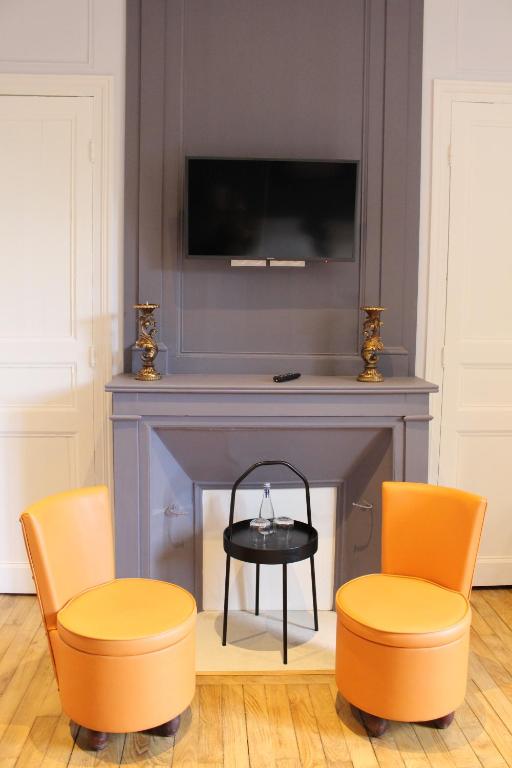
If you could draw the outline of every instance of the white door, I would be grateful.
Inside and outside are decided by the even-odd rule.
[[[512,584],[512,497],[510,481],[512,477],[512,103],[453,103],[452,120],[448,269],[439,483],[480,493],[488,497],[489,503],[477,570],[475,584]]]
[[[0,350],[0,592],[34,591],[17,518],[27,505],[48,494],[95,482],[93,370],[90,366],[93,340],[93,180],[89,151],[92,127],[92,98],[83,97],[0,96]]]

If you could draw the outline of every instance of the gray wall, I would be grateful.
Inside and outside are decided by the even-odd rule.
[[[159,358],[160,370],[187,372],[265,372],[294,369],[312,373],[356,373],[360,368],[361,303],[381,303],[388,307],[383,334],[387,350],[381,366],[387,375],[413,374],[417,283],[421,72],[422,0],[143,0],[128,0],[126,186],[125,323],[126,369],[130,371],[135,328],[132,305],[136,300],[160,302],[160,339],[167,348]],[[360,251],[356,263],[312,264],[303,269],[234,269],[225,261],[183,259],[181,226],[184,157],[202,155],[361,160],[360,220]]]

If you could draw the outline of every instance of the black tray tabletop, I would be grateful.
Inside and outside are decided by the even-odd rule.
[[[318,534],[316,529],[300,521],[294,521],[294,527],[288,533],[276,532],[264,536],[250,529],[250,519],[233,523],[231,540],[229,536],[229,526],[224,530],[223,539],[224,551],[231,556],[242,561],[260,564],[285,564],[301,561],[315,554],[318,547]]]

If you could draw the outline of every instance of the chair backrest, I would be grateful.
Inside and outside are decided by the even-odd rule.
[[[56,614],[73,596],[87,589],[115,578],[115,568],[112,524],[108,489],[102,485],[52,495],[34,504],[22,514],[20,519],[42,613],[48,631],[56,628]]]
[[[455,489],[419,483],[401,482],[384,482],[382,490],[382,572],[419,577],[460,592],[469,598],[487,502],[482,496]]]

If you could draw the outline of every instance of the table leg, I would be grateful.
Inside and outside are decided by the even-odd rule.
[[[317,605],[316,582],[315,574],[314,557],[312,556],[310,557],[311,571],[312,588],[313,600],[314,622],[314,627],[315,631],[318,631],[318,614]]]
[[[226,644],[227,630],[228,607],[229,587],[230,563],[230,556],[226,554],[226,561],[225,584],[224,605],[223,628],[223,632],[222,645],[225,646]]]
[[[258,562],[256,565],[256,587],[255,610],[255,616],[259,615],[259,596],[260,574],[260,565]]]
[[[287,565],[283,563],[283,663],[287,665]]]

